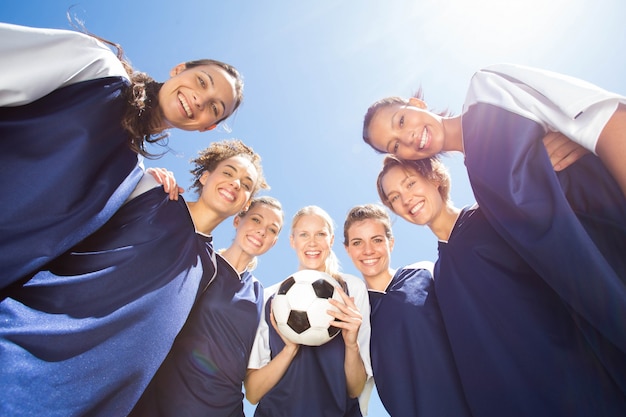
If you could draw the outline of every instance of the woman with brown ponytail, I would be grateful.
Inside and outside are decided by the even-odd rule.
[[[147,75],[134,70],[124,59],[122,47],[97,37],[76,31],[34,28],[0,23],[0,54],[3,64],[0,73],[0,182],[4,197],[0,201],[0,266],[3,272],[0,281],[0,291],[20,280],[26,279],[40,268],[101,227],[127,199],[143,175],[142,156],[155,157],[147,151],[146,143],[160,142],[167,137],[167,128],[202,131],[212,129],[236,110],[242,99],[242,80],[236,69],[219,61],[201,60],[179,64],[170,71],[171,78],[161,84]],[[106,44],[117,47],[117,56]]]

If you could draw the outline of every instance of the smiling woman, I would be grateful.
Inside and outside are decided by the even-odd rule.
[[[0,402],[0,415],[22,416],[35,415],[127,416],[161,365],[186,321],[196,300],[217,297],[217,303],[226,301],[220,295],[243,290],[242,295],[261,295],[259,284],[250,279],[240,286],[236,275],[225,282],[216,275],[229,267],[213,253],[211,231],[225,219],[240,212],[260,188],[267,188],[258,154],[237,139],[211,143],[195,160],[193,172],[199,196],[198,201],[171,200],[153,180],[145,190],[123,205],[103,227],[50,263],[21,286],[14,286],[1,295],[0,308],[0,390],[11,394]],[[241,383],[248,362],[243,355],[249,347],[241,342],[231,352],[238,361],[226,361],[240,370],[241,379],[236,387],[241,409]],[[247,338],[251,345],[261,309],[248,299],[239,300],[252,311]],[[151,400],[152,389],[141,406],[151,410],[159,405]],[[205,290],[215,280],[224,291]]]
[[[241,389],[263,304],[263,292],[261,284],[252,274],[257,256],[261,256],[273,247],[283,224],[282,206],[277,200],[266,196],[252,199],[248,209],[239,213],[233,221],[237,233],[231,245],[217,256],[217,273],[209,289],[200,293],[194,307],[167,357],[131,414],[132,417],[209,415],[214,417],[227,416],[243,416],[243,394]]]
[[[0,290],[32,273],[101,227],[128,198],[142,175],[142,161],[138,155],[153,156],[147,150],[147,144],[160,142],[168,136],[165,130],[172,127],[193,131],[205,131],[231,115],[241,102],[243,85],[239,73],[230,65],[214,60],[190,61],[176,66],[171,72],[171,78],[162,84],[131,67],[120,46],[90,34],[74,31],[36,28],[0,23],[0,53],[6,66],[0,77],[0,136],[7,145],[0,154],[1,188],[14,197],[0,202],[0,264],[3,268]],[[117,47],[117,56],[109,47]]]
[[[584,417],[598,413],[604,416],[622,416],[626,407],[626,399],[619,384],[623,382],[623,352],[618,351],[605,335],[596,330],[590,331],[590,325],[580,318],[575,302],[566,304],[558,292],[561,276],[568,283],[582,279],[585,296],[592,299],[598,289],[610,276],[600,263],[593,285],[588,285],[587,275],[569,271],[563,262],[555,262],[556,274],[552,274],[503,237],[488,220],[488,209],[475,205],[461,209],[454,207],[449,198],[450,178],[444,165],[436,158],[405,162],[393,156],[386,156],[376,184],[381,199],[387,207],[410,223],[427,226],[438,239],[439,258],[434,267],[434,288],[456,368],[471,414],[478,416],[517,416],[540,415]],[[571,258],[575,249],[574,238],[560,242],[550,241],[551,246],[564,248],[575,268],[584,268],[588,259]],[[599,310],[610,317],[616,314],[602,302],[610,303],[609,297],[602,297]],[[620,195],[613,201],[606,192],[603,199],[624,208],[624,198]],[[532,221],[524,219],[524,233],[533,228]],[[594,259],[592,247],[587,245],[586,257]],[[603,220],[596,214],[594,221],[598,229]],[[622,292],[616,296],[623,307],[624,296]],[[623,330],[623,321],[618,318],[616,327]],[[598,180],[597,191],[606,189]],[[610,221],[611,227],[618,228],[619,222]],[[567,184],[575,184],[573,173]],[[574,193],[579,197],[585,194],[579,189]],[[549,255],[558,259],[558,250]],[[615,195],[615,187],[606,187]],[[583,299],[583,295],[576,295],[575,300]],[[566,217],[562,209],[558,215]],[[538,391],[546,394],[536,397]]]
[[[272,194],[282,202],[289,217],[299,208],[313,203],[325,208],[335,220],[342,220],[352,205],[378,201],[373,185],[381,158],[360,141],[360,123],[365,107],[378,98],[390,95],[410,96],[420,84],[425,87],[427,102],[434,108],[461,111],[467,81],[474,71],[495,62],[523,63],[579,76],[613,91],[626,92],[626,61],[618,51],[626,51],[626,37],[622,37],[626,2],[617,0],[488,1],[474,0],[421,0],[286,2],[226,2],[181,0],[152,3],[148,0],[83,0],[73,8],[93,32],[121,43],[135,66],[160,81],[168,80],[171,67],[188,59],[206,56],[234,64],[246,79],[246,103],[213,131],[201,133],[172,130],[168,153],[157,161],[145,160],[146,166],[164,166],[175,173],[184,188],[190,185],[188,161],[210,141],[232,136],[245,138],[264,158],[266,175],[272,186]],[[3,21],[33,26],[66,28],[65,11],[75,0],[46,1],[24,0],[0,6]],[[435,239],[428,229],[409,225],[393,215],[396,242],[392,262],[398,267],[419,260],[437,259]],[[297,265],[287,234],[262,258],[256,274],[267,287],[294,271]],[[454,182],[452,198],[460,207],[474,201],[461,154],[446,156]],[[235,233],[229,220],[212,233],[218,248],[229,245]],[[376,395],[370,403],[369,416],[387,415]],[[346,273],[357,273],[343,249],[336,250]],[[38,176],[24,182],[19,194],[31,189],[42,177]],[[254,415],[254,407],[246,402],[246,415]],[[47,59],[36,63],[40,68],[50,64]],[[3,193],[8,202],[17,194]],[[222,131],[227,122],[233,132]]]
[[[159,103],[163,113],[165,127],[175,127],[184,130],[196,130],[201,132],[215,128],[218,123],[233,113],[240,103],[241,99],[241,86],[237,86],[237,80],[232,78],[230,73],[216,61],[208,60],[202,60],[178,65],[170,71],[171,78],[164,83],[159,92]]]

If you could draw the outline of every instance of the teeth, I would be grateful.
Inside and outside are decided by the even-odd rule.
[[[221,189],[220,192],[220,194],[230,201],[234,201],[235,199],[235,195],[227,190]]]
[[[306,250],[305,255],[310,256],[316,256],[320,254],[320,252],[318,251],[307,251]]]
[[[371,265],[376,263],[378,261],[374,259],[367,259],[369,260],[364,260],[361,262],[367,265]]]
[[[182,94],[179,94],[178,97],[180,102],[184,109],[186,113],[189,118],[192,118],[193,115],[191,111],[190,107]]]
[[[416,205],[410,210],[410,214],[413,215],[423,207],[424,203],[423,201]]]
[[[426,127],[425,126],[421,136],[421,140],[419,145],[419,149],[423,149],[426,144],[426,143],[428,136],[428,131]]]

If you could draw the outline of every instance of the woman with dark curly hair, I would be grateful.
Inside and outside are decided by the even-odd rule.
[[[98,37],[75,31],[33,28],[0,23],[0,54],[4,63],[0,72],[0,185],[6,196],[0,200],[0,265],[3,271],[0,289],[28,276],[103,225],[129,196],[142,174],[141,156],[154,156],[147,151],[146,144],[163,141],[169,128],[203,131],[210,130],[233,113],[242,100],[242,79],[234,67],[215,60],[200,60],[179,64],[171,70],[169,80],[159,84],[146,74],[133,70],[124,57],[121,47]],[[117,47],[117,56],[106,44]]]
[[[201,292],[183,328],[177,337],[169,354],[130,415],[132,417],[147,416],[175,417],[179,416],[244,417],[242,383],[245,377],[249,358],[262,312],[263,300],[263,287],[252,273],[256,266],[257,259],[273,247],[283,226],[284,215],[280,201],[268,196],[253,197],[248,208],[234,217],[233,224],[237,232],[229,248],[218,251],[217,259],[217,275],[208,290]]]
[[[0,390],[6,393],[0,404],[0,415],[23,416],[126,416],[138,400],[166,356],[187,318],[196,299],[203,297],[217,273],[211,233],[222,221],[244,209],[258,189],[267,188],[258,154],[238,140],[227,140],[211,144],[193,162],[194,188],[199,194],[197,201],[171,200],[150,175],[145,175],[140,190],[97,231],[49,264],[24,284],[9,287],[0,303]]]

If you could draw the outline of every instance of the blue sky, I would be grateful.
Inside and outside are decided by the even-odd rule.
[[[261,154],[267,180],[273,188],[267,193],[282,201],[288,221],[301,206],[317,204],[329,212],[337,224],[335,248],[345,272],[357,274],[342,246],[342,224],[347,211],[354,205],[378,201],[374,184],[382,159],[360,140],[363,114],[372,101],[391,95],[409,96],[421,86],[430,107],[460,112],[468,82],[473,72],[491,63],[510,62],[535,66],[573,75],[597,84],[606,89],[626,94],[626,31],[623,20],[626,15],[626,3],[619,0],[394,0],[378,1],[356,0],[279,1],[143,0],[4,0],[0,6],[0,21],[42,27],[69,28],[65,15],[69,6],[92,32],[121,44],[135,67],[165,81],[171,68],[182,61],[206,57],[225,61],[237,67],[245,78],[244,103],[228,122],[230,132],[222,128],[204,134],[173,131],[169,143],[174,151],[157,161],[148,161],[146,166],[164,166],[175,172],[178,181],[187,188],[190,182],[188,160],[211,141],[235,137],[243,140]],[[397,219],[394,224],[396,243],[391,262],[397,267],[417,260],[436,260],[436,239],[429,231]],[[278,282],[296,269],[297,260],[289,244],[287,223],[275,248],[261,259],[255,275],[266,285]],[[453,180],[452,197],[458,207],[474,202],[460,155],[447,157]],[[215,231],[216,248],[228,246],[234,234],[230,219]],[[370,403],[370,416],[386,415],[377,397]],[[185,198],[196,199],[188,190]]]

